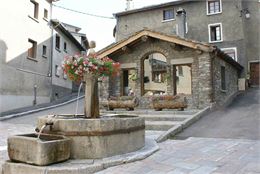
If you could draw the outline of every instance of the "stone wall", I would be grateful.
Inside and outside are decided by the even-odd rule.
[[[217,105],[222,105],[233,95],[238,91],[238,77],[239,75],[237,69],[236,70],[233,66],[219,58],[220,57],[215,57],[213,62],[214,66],[213,71],[214,77],[213,75],[214,81],[213,79],[214,85],[214,98]],[[226,90],[222,90],[221,87],[221,66],[224,66],[225,68],[226,87]]]
[[[163,54],[166,58],[169,65],[167,69],[169,76],[167,83],[167,94],[173,95],[173,76],[172,78],[173,70],[173,65],[176,64],[176,65],[181,64],[182,60],[190,60],[191,67],[192,71],[192,94],[187,97],[189,105],[189,108],[203,108],[209,105],[211,101],[212,88],[211,87],[210,62],[210,55],[207,53],[198,53],[194,50],[186,47],[176,47],[169,43],[164,41],[156,40],[150,40],[152,41],[140,43],[137,47],[131,48],[131,52],[126,54],[122,54],[118,56],[110,56],[112,59],[121,63],[122,67],[125,67],[125,65],[130,65],[133,67],[127,67],[137,69],[137,73],[136,88],[135,94],[140,100],[139,107],[144,108],[149,108],[151,103],[150,98],[141,96],[141,63],[145,57],[152,53],[159,53]],[[115,78],[111,78],[107,89],[110,95],[115,96],[120,96],[120,76]]]
[[[173,72],[173,65],[180,65],[187,64],[191,65],[191,80],[192,94],[187,96],[188,104],[188,108],[192,108],[201,109],[211,105],[211,103],[215,102],[220,105],[224,103],[232,95],[237,92],[238,71],[230,64],[218,57],[213,53],[202,52],[182,46],[177,47],[172,44],[171,43],[159,40],[151,40],[147,42],[141,42],[136,46],[131,48],[131,52],[123,54],[109,56],[114,60],[120,62],[123,68],[135,68],[137,71],[136,89],[135,94],[139,99],[139,108],[151,108],[151,97],[146,96],[142,96],[141,85],[142,85],[141,78],[142,73],[141,70],[142,62],[150,53],[160,53],[165,56],[168,64],[167,70],[169,77],[167,81],[167,89],[166,93],[169,95],[174,95]],[[110,96],[120,96],[120,87],[121,76],[114,78],[110,78],[109,83],[106,88]],[[221,66],[226,66],[226,84],[227,88],[225,91],[221,90],[221,81],[220,77],[221,70]]]
[[[180,8],[185,9],[188,29],[186,34],[186,38],[205,42],[209,42],[209,37],[208,24],[222,23],[223,42],[212,43],[220,48],[237,48],[237,61],[244,67],[244,71],[241,76],[244,77],[248,71],[248,61],[254,61],[259,60],[260,54],[259,24],[260,13],[259,8],[260,5],[259,0],[222,0],[222,12],[215,15],[207,15],[206,1],[192,1],[184,2],[174,5],[147,10],[140,11],[133,13],[128,12],[128,14],[117,16],[117,26],[116,40],[118,41],[128,37],[134,33],[141,30],[145,27],[149,29],[169,34],[176,34],[176,28],[177,20],[163,21],[163,10],[173,8],[175,11]],[[250,18],[245,18],[245,13],[241,14],[242,9],[248,9],[250,13]]]

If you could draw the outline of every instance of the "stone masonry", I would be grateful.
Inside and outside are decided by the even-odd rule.
[[[167,81],[167,89],[166,94],[173,95],[174,88],[173,81],[173,65],[177,65],[180,61],[189,59],[191,61],[185,64],[191,64],[192,83],[192,92],[191,96],[187,96],[189,104],[189,108],[204,108],[214,102],[214,98],[216,99],[215,101],[221,104],[229,97],[233,94],[237,92],[237,87],[238,71],[230,64],[221,59],[215,54],[207,52],[199,51],[180,45],[176,46],[175,44],[164,41],[157,39],[151,39],[146,42],[140,42],[136,47],[132,47],[130,53],[128,53],[117,55],[111,55],[110,57],[114,60],[119,62],[123,65],[126,64],[130,64],[133,66],[127,68],[133,68],[137,70],[137,74],[136,87],[135,95],[140,99],[139,107],[144,108],[149,108],[151,102],[150,97],[144,96],[141,95],[141,90],[142,82],[141,78],[142,72],[142,64],[145,58],[150,54],[155,53],[159,53],[163,54],[166,58],[168,66],[167,71],[169,77]],[[119,96],[121,87],[120,80],[121,77],[114,78],[110,78],[109,86],[106,86],[110,96]],[[224,64],[226,68],[226,75],[227,89],[224,93],[220,88],[221,86],[220,77],[220,64]]]

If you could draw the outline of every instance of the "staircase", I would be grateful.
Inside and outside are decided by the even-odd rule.
[[[173,127],[178,125],[182,123],[182,122],[190,117],[198,111],[184,111],[168,110],[164,111],[144,110],[127,111],[123,110],[117,110],[115,111],[105,111],[102,113],[111,114],[126,114],[137,115],[145,118],[145,122],[146,130],[151,131],[166,131]]]
[[[160,114],[160,115],[155,112],[154,115],[147,114],[143,115],[139,115],[140,117],[144,117],[145,119],[146,130],[159,131],[166,131],[171,128],[177,125],[181,124],[181,122],[190,117],[189,116],[188,114],[183,115],[177,114],[179,115],[173,114]]]

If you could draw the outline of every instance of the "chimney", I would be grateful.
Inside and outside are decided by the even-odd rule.
[[[125,10],[127,11],[131,9],[131,1],[133,0],[126,0],[126,9]]]
[[[179,8],[176,13],[176,20],[178,27],[178,35],[183,38],[185,38],[186,32],[186,11],[184,9],[180,8]]]

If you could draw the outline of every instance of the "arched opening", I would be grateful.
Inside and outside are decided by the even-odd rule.
[[[165,94],[167,90],[167,63],[166,58],[163,54],[159,53],[152,53],[142,59],[141,66],[141,73],[142,71],[141,78],[141,94],[142,96],[159,95]]]

